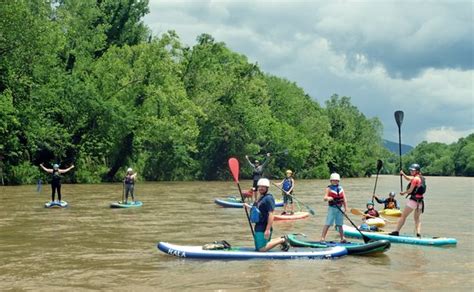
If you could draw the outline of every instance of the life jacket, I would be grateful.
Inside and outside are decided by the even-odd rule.
[[[259,198],[257,202],[254,202],[254,203],[250,211],[250,213],[249,218],[251,223],[256,223],[260,222],[263,218],[262,219],[262,214],[259,208],[262,200],[269,194],[267,192],[265,195]]]
[[[385,200],[384,209],[395,209],[397,207],[397,203],[396,199],[390,197]]]
[[[379,216],[378,212],[374,209],[369,210],[365,211],[365,214],[375,217],[379,217]]]
[[[132,178],[132,175],[126,175],[124,179],[125,184],[134,184],[134,178]]]
[[[424,194],[426,191],[426,182],[424,177],[420,175],[419,177],[421,180],[421,185],[414,188],[412,192],[412,193],[408,194],[410,195],[410,199],[418,202],[422,201],[424,198]],[[408,185],[408,188],[412,187],[411,186],[411,181]]]
[[[285,192],[289,191],[292,187],[292,179],[290,178],[285,178],[283,182],[282,188]]]
[[[333,200],[332,201],[328,201],[328,205],[331,206],[337,205],[338,207],[342,206],[342,204],[344,197],[344,192],[343,188],[339,185],[332,185],[332,184],[328,186],[329,190],[329,196],[333,198]]]
[[[406,196],[410,196],[410,198],[409,199],[417,202],[422,204],[422,213],[424,213],[425,204],[424,203],[424,194],[426,191],[426,182],[424,177],[420,175],[419,176],[420,180],[421,178],[421,185],[414,188],[412,192]],[[408,190],[411,186],[411,182],[407,185]]]
[[[59,171],[60,170],[57,170],[53,169],[52,176],[52,184],[59,184],[61,179],[61,177]]]

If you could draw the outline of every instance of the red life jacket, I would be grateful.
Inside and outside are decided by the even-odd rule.
[[[337,205],[338,207],[342,206],[342,203],[344,199],[344,192],[343,188],[339,185],[330,185],[328,186],[329,190],[329,196],[333,198],[333,200],[328,202],[328,205],[331,206]]]

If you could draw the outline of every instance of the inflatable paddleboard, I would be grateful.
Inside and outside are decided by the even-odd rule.
[[[45,208],[64,208],[68,206],[68,202],[64,201],[60,200],[62,201],[50,201],[45,203]]]
[[[379,211],[378,211],[380,215],[391,216],[396,217],[400,217],[402,213],[402,211],[398,209],[384,209]]]
[[[308,212],[296,212],[292,215],[288,214],[283,215],[277,214],[274,215],[274,220],[280,220],[278,221],[289,220],[297,220],[306,218],[310,215],[309,214]]]
[[[241,199],[233,196],[231,196],[224,199],[222,199],[216,198],[214,201],[217,205],[228,208],[243,208],[243,204]],[[283,207],[284,203],[280,200],[276,200],[275,205],[275,207]]]
[[[127,203],[119,201],[120,202],[115,202],[110,205],[111,208],[129,208],[140,207],[144,204],[143,203],[142,201],[134,201],[136,202],[128,201]]]
[[[305,259],[329,259],[336,258],[347,255],[347,249],[340,246],[325,248],[291,248],[287,251],[282,251],[277,247],[270,251],[266,252],[261,252],[255,251],[255,248],[235,247],[229,249],[217,250],[205,250],[200,246],[189,246],[177,245],[165,242],[159,242],[157,248],[161,251],[169,255],[182,258],[195,258],[202,259],[225,260],[237,260],[260,259],[280,259],[284,260]]]
[[[296,234],[287,234],[288,241],[291,246],[301,247],[324,248],[338,246],[342,246],[346,248],[349,255],[364,255],[369,254],[382,253],[390,249],[391,244],[388,240],[384,240],[372,241],[367,243],[359,242],[348,242],[344,243],[329,241],[323,241],[325,242],[317,241],[310,241],[300,235]]]
[[[384,227],[386,223],[385,222],[382,218],[370,218],[365,220],[365,223],[370,226]]]
[[[437,237],[424,237],[420,238],[413,236],[401,234],[398,236],[389,235],[388,232],[375,232],[362,231],[363,234],[371,239],[376,240],[387,240],[394,243],[400,243],[420,245],[429,245],[436,246],[449,245],[453,245],[457,244],[457,240],[453,238]],[[344,234],[349,237],[361,238],[361,235],[354,227],[345,225],[344,224],[343,229]]]

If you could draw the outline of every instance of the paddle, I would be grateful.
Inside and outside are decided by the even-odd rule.
[[[306,208],[311,215],[315,215],[315,211],[310,207],[296,198],[294,195],[288,194],[287,195],[291,196],[294,200],[306,207]],[[280,190],[286,193],[284,190],[274,183],[271,183]]]
[[[239,182],[239,163],[237,159],[232,157],[228,160],[228,164],[233,177],[235,182],[237,185],[241,199],[244,205],[243,208],[245,211],[252,234],[253,238],[254,236],[254,231],[252,226],[247,208],[245,206],[245,199],[242,193],[241,188]]]
[[[350,222],[354,227],[361,235],[365,243],[368,243],[371,239],[362,233],[359,229],[353,222],[342,210],[337,204],[333,205],[338,208],[338,209]]]
[[[39,195],[41,195],[42,187],[42,180],[40,179],[38,179],[37,184],[37,188],[36,192],[37,191]]]
[[[389,223],[396,223],[396,222],[385,218],[380,216],[381,217],[377,217],[366,214],[362,211],[358,209],[350,209],[350,212],[355,215],[366,216],[368,216],[372,218],[379,218]]]
[[[399,143],[399,167],[401,171],[402,169],[402,163],[401,144],[401,126],[403,121],[404,115],[403,111],[395,111],[394,116],[398,127]],[[400,173],[400,188],[402,193],[403,191],[403,185],[402,176]]]
[[[126,202],[125,201],[125,182],[123,182],[122,187],[123,185],[122,198],[122,203]]]
[[[372,203],[374,202],[374,198],[377,184],[378,176],[383,166],[383,161],[379,159],[378,161],[377,159],[377,168],[376,179],[374,187],[372,199]]]

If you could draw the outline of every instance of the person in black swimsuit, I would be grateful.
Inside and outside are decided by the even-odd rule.
[[[41,168],[52,175],[51,183],[52,189],[52,200],[50,201],[54,202],[55,200],[55,194],[57,190],[58,196],[58,202],[61,202],[61,174],[63,174],[75,167],[72,164],[69,168],[65,169],[59,169],[59,164],[54,164],[52,169],[45,168],[43,164],[40,164]]]

